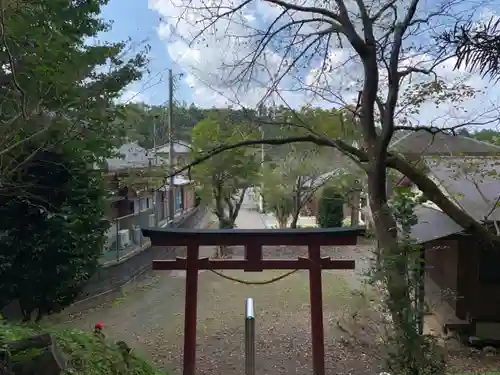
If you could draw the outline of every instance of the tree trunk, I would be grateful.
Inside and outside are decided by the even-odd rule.
[[[297,228],[298,221],[299,217],[300,210],[296,212],[292,215],[292,219],[290,224],[290,228]]]
[[[219,218],[219,229],[232,229],[234,228],[234,224],[229,218],[225,217],[221,218]],[[217,247],[216,258],[223,258],[228,256],[229,254],[228,247],[224,245],[222,245]]]
[[[300,215],[301,210],[303,206],[304,199],[300,199],[302,198],[302,185],[300,177],[297,181],[295,188],[295,194],[293,200],[293,206],[292,219],[290,224],[290,228],[297,228],[298,219]]]
[[[350,200],[351,206],[351,226],[358,226],[359,224],[359,217],[360,203],[360,199],[361,191],[359,190],[353,190],[351,194]]]
[[[277,218],[279,228],[283,229],[288,227],[287,226],[288,218]]]
[[[385,194],[385,184],[381,184],[379,180],[380,176],[376,171],[368,172],[368,185],[370,205],[372,212],[374,228],[379,243],[380,259],[380,264],[377,265],[377,273],[385,280],[387,289],[390,296],[389,307],[396,329],[401,328],[404,324],[402,312],[398,307],[398,301],[408,301],[408,293],[405,262],[399,261],[401,258],[397,238],[397,233],[396,224],[390,212]],[[384,191],[379,190],[383,185]]]
[[[425,353],[421,346],[423,337],[419,332],[420,327],[414,325],[414,307],[411,293],[412,289],[412,280],[409,276],[410,268],[409,262],[412,258],[405,247],[398,244],[398,235],[396,223],[389,208],[386,195],[385,186],[380,180],[383,173],[374,172],[368,172],[369,197],[373,218],[373,222],[380,249],[380,262],[377,271],[379,279],[382,280],[388,294],[386,304],[391,314],[393,330],[391,336],[398,348],[396,349],[400,358],[395,365],[399,366],[403,363],[409,374],[420,374],[422,357]]]

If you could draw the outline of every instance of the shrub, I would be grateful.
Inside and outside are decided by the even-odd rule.
[[[125,358],[118,344],[98,337],[90,332],[84,332],[76,330],[60,329],[49,327],[43,331],[36,327],[30,327],[23,325],[8,324],[0,320],[0,346],[7,342],[21,340],[42,333],[50,333],[54,338],[58,346],[69,361],[68,366],[61,374],[98,375],[165,375],[144,360],[136,356],[133,351]],[[29,367],[31,360],[35,363],[42,354],[41,350],[28,349],[25,351],[14,355],[10,360],[20,362]]]
[[[322,192],[322,194],[319,202],[318,221],[318,225],[323,228],[341,227],[343,218],[343,209],[344,199],[342,195],[340,195],[334,187],[325,187]]]
[[[3,234],[0,239],[0,261],[2,265],[0,276],[0,308],[12,300],[18,300],[25,321],[29,321],[36,311],[36,319],[40,320],[44,315],[59,311],[72,303],[90,278],[98,270],[98,260],[102,252],[109,224],[105,217],[106,194],[100,174],[88,168],[84,158],[75,153],[38,152],[20,171],[16,186],[26,186],[14,196],[0,199],[0,230]]]

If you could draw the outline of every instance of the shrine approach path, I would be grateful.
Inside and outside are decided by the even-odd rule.
[[[309,293],[308,271],[299,271],[283,279],[267,285],[248,285],[228,280],[209,271],[202,271],[199,278],[198,321],[197,374],[216,375],[244,374],[243,314],[245,298],[254,297],[256,308],[256,373],[262,375],[287,374],[312,374]],[[103,321],[105,334],[112,339],[125,341],[138,352],[153,361],[171,375],[181,374],[184,307],[184,271],[152,271],[130,292],[114,301],[93,310],[69,317],[60,325],[87,330],[91,330],[96,322]],[[361,287],[359,266],[366,263],[365,255],[370,249],[360,245],[344,247],[323,249],[324,255],[344,259],[353,259],[357,261],[357,271],[323,271],[323,290],[325,333],[326,373],[340,375],[354,374],[360,375],[376,373],[376,366],[370,356],[363,352],[363,348],[345,344],[342,338],[346,333],[339,328],[337,322],[344,320],[364,307],[364,300],[352,294],[353,288]],[[253,201],[246,201],[237,223],[238,228],[266,228],[266,217],[257,212]],[[224,275],[248,281],[265,281],[279,276],[284,271],[265,271],[258,274],[240,271],[223,271]],[[306,249],[269,247],[264,249],[264,257],[295,257],[308,254]],[[211,256],[215,249],[201,248],[200,256]],[[243,256],[243,249],[233,249],[233,258]]]

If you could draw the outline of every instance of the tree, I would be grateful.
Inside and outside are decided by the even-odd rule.
[[[321,198],[319,202],[318,222],[320,227],[324,228],[328,228],[341,227],[344,218],[343,209],[344,201],[344,197],[340,195],[336,188],[332,186],[326,186],[322,191]]]
[[[341,166],[345,160],[343,156],[336,155],[330,150],[320,150],[316,147],[304,147],[300,149],[293,147],[288,147],[288,154],[283,153],[279,160],[268,162],[263,171],[263,178],[262,182],[264,199],[266,206],[276,217],[281,228],[289,226],[296,229],[299,216],[304,207],[326,183],[334,179],[340,178],[340,176],[351,173],[347,165]],[[337,156],[338,160],[333,161]]]
[[[395,132],[399,130],[427,129],[432,132],[435,128],[406,125],[412,119],[406,118],[406,123],[398,125],[398,120],[412,111],[418,111],[418,107],[430,99],[439,104],[454,102],[459,105],[465,98],[474,95],[474,91],[462,84],[451,84],[433,76],[436,67],[450,58],[450,54],[409,66],[411,55],[403,47],[417,31],[421,22],[435,22],[441,15],[453,13],[453,3],[438,4],[436,9],[419,10],[419,0],[413,0],[405,11],[404,17],[393,18],[393,3],[389,1],[370,8],[362,1],[357,2],[356,11],[347,11],[346,2],[339,0],[331,8],[302,6],[287,2],[271,0],[267,3],[276,5],[282,12],[275,21],[266,26],[276,29],[276,33],[270,32],[265,28],[253,34],[256,46],[253,54],[246,54],[238,64],[246,69],[237,79],[252,76],[252,68],[265,58],[265,51],[260,46],[268,44],[275,40],[284,40],[278,47],[287,56],[286,49],[292,49],[299,59],[312,53],[327,52],[333,36],[337,35],[347,42],[354,57],[360,61],[361,77],[359,84],[362,88],[356,104],[351,112],[362,134],[363,142],[358,147],[338,138],[330,138],[314,132],[307,136],[273,140],[260,140],[253,142],[245,142],[239,145],[249,145],[262,143],[281,144],[292,142],[309,142],[338,149],[364,170],[367,175],[369,204],[376,219],[375,230],[382,246],[387,251],[397,251],[393,221],[387,206],[386,181],[388,168],[396,169],[409,178],[433,201],[447,214],[463,227],[480,236],[492,239],[487,230],[452,202],[420,169],[413,167],[412,163],[396,154],[388,152],[388,146]],[[205,13],[203,9],[191,9],[208,22],[225,19],[229,23],[231,15],[244,10],[249,2],[228,9],[223,15]],[[295,65],[283,64],[285,71],[274,75],[278,81],[301,64],[296,61]],[[323,99],[334,101],[338,96],[323,86],[321,93]],[[301,35],[301,43],[286,44],[286,35]],[[244,35],[226,35],[236,43],[245,39]],[[330,64],[325,64],[318,74],[323,75],[332,70]],[[319,91],[316,84],[302,87],[306,91]],[[303,122],[303,126],[307,129],[307,121],[294,111],[296,117]],[[357,32],[358,20],[362,23],[363,33]],[[380,36],[375,34],[377,29],[389,30]],[[406,88],[403,84],[411,79],[416,82]],[[314,28],[304,33],[302,25]],[[398,286],[394,292],[400,293],[404,290]],[[288,22],[284,19],[284,15],[291,18]],[[401,96],[406,93],[412,96]]]
[[[123,130],[123,136],[128,138],[131,141],[137,141],[143,147],[148,149],[153,147],[153,139],[155,135],[157,145],[162,145],[168,142],[167,121],[167,116],[168,110],[166,106],[152,106],[142,103],[131,103],[120,106],[120,114],[116,121],[116,126]],[[175,124],[173,138],[177,141],[190,142],[193,127],[200,121],[209,116],[210,110],[198,108],[192,104],[188,106],[184,104],[180,105],[176,104],[173,110],[173,120]],[[156,134],[153,133],[156,128]]]
[[[349,175],[359,175],[359,168],[352,164],[350,160],[335,150],[321,148],[314,145],[297,143],[282,146],[267,153],[270,159],[264,169],[262,184],[264,188],[265,204],[276,215],[280,227],[284,228],[289,224],[291,228],[296,228],[300,212],[303,208],[323,186],[333,180],[339,180]],[[277,126],[277,123],[269,122],[270,131],[279,131],[282,135],[291,136],[307,135],[311,129],[320,134],[327,134],[340,137],[347,142],[357,140],[359,136],[355,124],[346,118],[343,110],[327,110],[305,106],[300,109],[300,114],[307,122],[309,128],[305,129],[301,125],[300,120],[296,119],[293,111],[285,107],[269,108],[272,114],[269,119],[275,122],[286,121],[286,125]]]
[[[195,167],[192,172],[193,178],[199,186],[202,199],[211,206],[218,220],[219,228],[233,228],[244,198],[246,190],[257,182],[260,166],[257,160],[256,150],[240,148],[215,156],[202,165]],[[193,158],[195,159],[209,150],[225,142],[237,142],[252,135],[247,124],[233,124],[223,110],[218,113],[214,113],[211,118],[201,121],[194,127],[192,137]]]
[[[101,177],[92,170],[92,166],[113,153],[112,148],[119,140],[121,134],[114,124],[119,110],[115,103],[127,85],[140,78],[147,62],[144,52],[133,53],[126,43],[110,43],[90,44],[91,39],[110,27],[99,16],[101,6],[107,4],[106,0],[4,1],[0,3],[0,41],[1,47],[0,97],[2,102],[0,139],[0,187],[2,280],[1,305],[18,298],[27,321],[37,309],[37,318],[70,304],[97,268],[97,259],[102,251],[108,223],[103,219],[106,193],[101,184]]]
[[[457,4],[451,1],[429,3],[413,0],[402,6],[391,0],[380,2],[334,0],[330,3],[298,4],[290,1],[270,0],[264,2],[273,8],[272,16],[261,23],[244,23],[249,17],[240,16],[252,6],[252,1],[244,1],[218,8],[188,7],[203,28],[199,34],[205,39],[210,32],[219,33],[228,30],[224,36],[231,45],[241,45],[245,50],[230,67],[227,83],[233,86],[246,80],[269,82],[268,88],[278,94],[284,77],[296,74],[292,90],[303,90],[319,97],[332,105],[346,104],[345,98],[339,98],[339,89],[330,83],[331,76],[347,74],[347,71],[334,71],[344,66],[328,56],[333,56],[332,48],[342,48],[350,56],[347,60],[359,74],[350,84],[350,92],[360,90],[354,103],[350,99],[352,114],[362,135],[362,141],[358,145],[312,131],[307,136],[248,141],[215,150],[205,157],[239,146],[249,146],[261,143],[277,145],[292,142],[311,142],[318,145],[336,148],[366,172],[369,204],[374,218],[374,230],[385,258],[404,256],[398,243],[395,220],[388,202],[387,187],[387,168],[395,169],[410,179],[424,194],[467,231],[488,241],[499,241],[484,226],[452,202],[427,175],[411,161],[387,149],[396,131],[421,129],[431,132],[447,130],[416,123],[415,116],[420,107],[430,102],[438,106],[443,104],[460,106],[464,99],[474,95],[475,91],[463,83],[448,82],[437,74],[435,69],[455,54],[436,51],[436,44],[431,42],[435,26],[446,27],[445,17],[467,17],[467,10],[463,3]],[[408,281],[402,276],[406,274],[405,262],[396,262],[393,266],[380,270],[393,304],[389,304],[394,326],[394,334],[402,340],[407,329],[416,330],[415,326],[409,326],[398,307],[397,301],[408,299]],[[270,54],[281,57],[282,61],[265,77],[260,76]],[[304,73],[302,67],[309,66],[314,57],[319,65],[313,80],[303,80]],[[406,362],[407,373],[423,373],[416,359]],[[461,126],[479,122],[477,117],[458,122],[449,131]],[[296,112],[305,129],[308,122]],[[238,23],[237,32],[228,28],[234,23]],[[216,27],[221,22],[225,27]],[[217,34],[215,40],[222,40]]]
[[[3,269],[0,275],[0,309],[13,300],[18,300],[25,321],[31,320],[34,311],[38,322],[44,315],[54,312],[58,312],[72,303],[98,267],[98,259],[102,253],[109,224],[105,218],[106,194],[101,177],[97,171],[89,170],[85,159],[78,152],[57,152],[35,151],[35,155],[20,168],[15,183],[25,187],[26,192],[21,196],[13,198],[0,196],[0,230],[3,234],[0,239],[0,257]],[[38,201],[45,201],[46,205],[34,204],[23,197],[34,195]]]
[[[0,73],[0,95],[2,99],[0,155],[2,159],[1,168],[2,194],[10,194],[17,189],[9,184],[9,180],[16,171],[20,155],[25,155],[28,161],[31,156],[24,151],[32,146],[31,142],[36,141],[39,149],[48,150],[67,144],[91,154],[96,160],[110,155],[112,147],[117,141],[120,134],[114,123],[118,110],[114,103],[128,84],[140,78],[147,62],[144,53],[131,54],[127,43],[104,43],[91,45],[87,42],[110,27],[98,17],[102,5],[106,4],[108,0],[73,1],[69,0],[43,1],[8,1],[2,0],[0,16],[2,50],[0,57],[3,69]]]
[[[456,63],[457,68],[464,67],[472,71],[478,70],[482,76],[489,76],[497,81],[500,73],[500,57],[498,53],[500,46],[500,20],[492,18],[487,22],[463,22],[459,19],[452,30],[447,30],[442,34],[441,39],[445,48],[452,47],[457,58]]]
[[[494,144],[500,144],[500,134],[497,130],[487,129],[482,129],[482,130],[472,133],[471,136],[472,137],[478,140],[489,143]]]

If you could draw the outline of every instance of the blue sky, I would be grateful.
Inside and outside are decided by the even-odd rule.
[[[100,39],[111,41],[118,41],[125,40],[130,37],[135,45],[145,40],[151,46],[151,50],[150,54],[151,62],[149,66],[151,72],[151,76],[145,76],[142,81],[133,85],[128,89],[132,92],[140,92],[140,98],[144,98],[149,104],[160,104],[165,102],[168,98],[167,69],[172,68],[174,73],[178,73],[182,71],[177,64],[173,63],[168,51],[166,43],[160,40],[156,31],[157,27],[160,23],[160,17],[158,13],[149,9],[147,0],[111,0],[107,6],[103,7],[101,16],[105,19],[114,21],[111,31],[105,34],[101,35]],[[185,101],[189,103],[193,100],[188,86],[183,83],[177,86],[175,94],[176,100],[180,102]],[[149,86],[154,84],[154,86],[144,91],[144,86]],[[160,80],[162,76],[164,81],[156,85]],[[151,83],[147,81],[151,79]]]
[[[260,62],[266,69],[260,69],[247,86],[231,83],[229,70],[237,73],[245,67],[240,60],[250,55],[258,40],[246,42],[255,29],[265,30],[282,10],[262,0],[255,0],[230,19],[221,19],[209,33],[203,33],[202,43],[189,43],[204,27],[203,22],[192,22],[190,16],[197,16],[196,9],[204,9],[203,0],[112,0],[102,11],[102,18],[115,21],[112,30],[100,38],[116,41],[131,38],[136,44],[146,40],[151,47],[150,75],[130,87],[125,95],[139,93],[136,98],[151,104],[163,104],[168,98],[167,69],[172,68],[175,74],[186,73],[175,91],[175,101],[191,103],[204,107],[231,105],[236,108],[241,104],[251,108],[257,105],[272,83],[278,71],[287,67],[291,57],[285,57],[280,43],[267,45]],[[348,44],[340,45],[332,40],[325,62],[323,54],[304,65],[296,64],[295,74],[287,74],[276,88],[279,93],[278,103],[283,100],[290,106],[297,108],[308,103],[329,108],[354,103],[362,83],[362,73],[359,62],[352,58],[353,52]],[[433,101],[425,102],[419,112],[410,119],[413,125],[431,124],[435,126],[447,125],[471,121],[484,114],[497,116],[500,100],[497,88],[477,75],[454,69],[454,61],[450,60],[438,66],[435,71],[443,81],[465,81],[469,86],[482,91],[474,98],[469,98],[462,102],[444,102],[437,107]],[[417,66],[425,69],[433,59],[432,52],[413,54],[413,48],[409,44],[407,56],[400,62],[400,66]],[[436,0],[421,0],[423,8],[415,18],[426,18]],[[330,101],[326,102],[310,95],[309,87],[325,89]],[[477,9],[476,17],[487,19],[491,16],[499,17],[496,13],[482,7]],[[320,81],[316,81],[317,74],[323,63],[328,72]],[[418,77],[413,77],[412,82],[403,83],[402,92],[418,82]],[[232,0],[220,0],[221,4],[231,4]],[[380,89],[381,96],[385,93],[383,85]],[[463,11],[463,6],[459,4],[457,11]],[[185,10],[188,3],[191,10]],[[305,0],[307,4],[315,0]],[[152,84],[150,89],[143,88]],[[164,80],[157,84],[162,76]],[[473,1],[466,3],[472,5]]]

